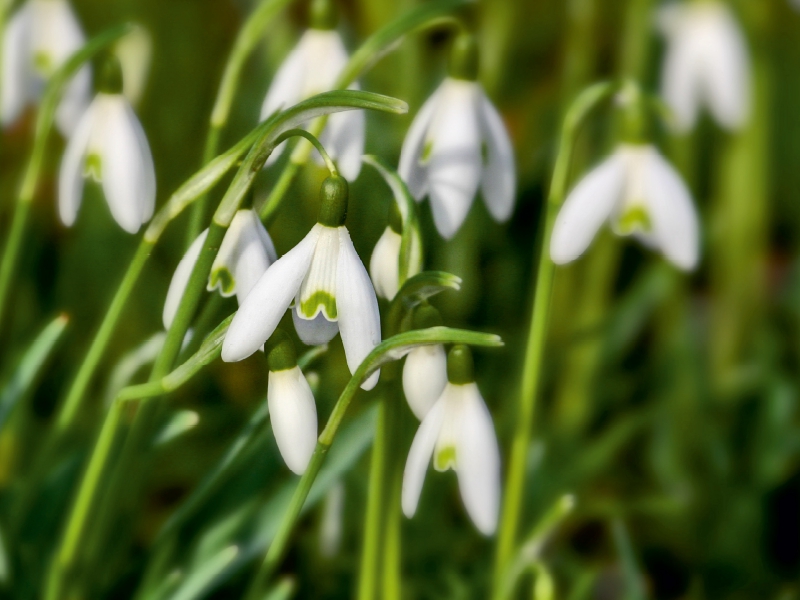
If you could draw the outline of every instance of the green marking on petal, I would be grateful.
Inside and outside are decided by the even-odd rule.
[[[91,153],[86,158],[84,168],[84,177],[92,179],[97,182],[101,182],[102,172],[102,161],[101,156],[95,153]]]
[[[481,147],[481,151],[482,163],[484,166],[488,164],[489,160],[489,156],[488,146],[486,142],[482,142]]]
[[[300,306],[300,312],[302,316],[308,319],[312,319],[318,314],[320,306],[324,310],[325,316],[330,320],[336,320],[338,316],[336,305],[335,297],[323,290],[318,290],[312,294],[309,298],[303,301]]]
[[[48,76],[52,73],[54,65],[51,57],[48,53],[39,51],[34,56],[33,61],[34,69],[43,76]]]
[[[431,140],[427,140],[423,148],[422,154],[420,158],[420,164],[424,164],[428,162],[431,156],[433,148],[433,143]]]
[[[628,209],[620,218],[618,222],[618,227],[620,234],[625,235],[631,234],[638,230],[646,232],[650,232],[652,228],[650,217],[644,207],[640,206],[635,206]]]
[[[436,450],[434,457],[434,468],[438,471],[445,471],[452,468],[455,468],[456,460],[456,450],[454,446],[444,446],[446,447]]]
[[[219,286],[220,290],[223,295],[230,295],[234,293],[235,289],[235,280],[230,270],[226,267],[221,267],[214,270],[210,275],[210,286],[212,289]]]

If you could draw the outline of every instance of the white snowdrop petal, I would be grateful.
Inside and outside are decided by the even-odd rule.
[[[223,296],[230,296],[236,294],[240,304],[273,261],[269,257],[274,251],[274,247],[256,213],[251,209],[240,209],[235,215],[225,235],[212,267],[208,287],[209,291],[218,288]]]
[[[165,329],[169,329],[176,314],[181,300],[196,262],[203,247],[208,233],[207,228],[195,239],[179,262],[171,280],[166,297],[164,307],[162,313],[162,322]]]
[[[481,186],[483,198],[488,210],[495,220],[503,222],[509,219],[513,211],[516,192],[516,168],[513,147],[507,130],[498,112],[481,88],[479,99],[479,104],[485,151],[485,155]]]
[[[411,518],[415,514],[429,463],[431,459],[444,419],[444,402],[437,402],[430,410],[421,423],[412,442],[404,469],[401,499],[402,510],[406,517]]]
[[[415,117],[407,133],[402,146],[398,169],[399,174],[405,182],[410,192],[418,201],[422,199],[428,191],[427,180],[427,167],[421,163],[423,156],[429,128],[434,114],[437,109],[444,84],[443,82],[422,106]]]
[[[578,258],[587,248],[603,223],[611,215],[616,203],[620,200],[625,183],[626,169],[624,156],[618,151],[587,174],[568,195],[556,218],[551,236],[550,249],[551,259],[557,264],[565,264]]]
[[[269,267],[250,292],[232,321],[222,347],[222,359],[226,362],[235,362],[246,358],[259,349],[274,331],[286,310],[297,293],[311,262],[320,232],[320,226],[316,225],[300,243]]]
[[[403,369],[402,379],[404,394],[411,410],[418,419],[422,420],[435,402],[439,399],[447,384],[447,360],[445,350],[441,344],[417,347],[407,355]]]
[[[318,225],[320,233],[319,237],[310,266],[301,286],[297,298],[298,310],[306,319],[312,319],[322,311],[329,320],[334,321],[338,319],[336,277],[339,260],[340,244],[339,228]]]
[[[81,116],[85,111],[90,103],[91,93],[92,71],[88,65],[81,68],[65,88],[62,98],[57,108],[55,118],[56,125],[63,136],[70,136],[74,130]]]
[[[430,145],[430,156],[427,169],[429,192],[434,221],[439,233],[446,239],[450,239],[459,229],[469,211],[479,186],[482,166],[480,125],[478,117],[478,83],[458,80],[447,80],[447,87],[443,92],[441,101],[431,123],[429,134]]]
[[[342,176],[349,181],[354,181],[360,173],[365,140],[365,115],[363,110],[353,110],[334,114],[330,116],[320,139],[334,161]],[[349,89],[357,89],[356,86]]]
[[[331,321],[326,318],[324,314],[320,312],[317,316],[312,319],[306,319],[299,316],[296,305],[292,310],[293,322],[298,335],[303,343],[307,345],[320,345],[329,342],[339,332],[339,326],[337,321]]]
[[[155,167],[149,143],[143,128],[130,103],[126,102],[125,106],[137,140],[141,156],[142,174],[142,187],[141,191],[142,205],[141,222],[145,223],[150,220],[154,212],[156,196],[156,186]]]
[[[240,240],[245,223],[243,216],[244,210],[239,210],[234,216],[223,238],[216,256],[212,264],[207,290],[211,291],[218,289],[220,294],[224,297],[230,297],[236,292],[235,275],[236,263],[241,252]]]
[[[704,10],[714,11],[705,18],[709,21],[703,42],[705,46],[705,60],[702,61],[705,79],[705,93],[711,112],[719,124],[728,129],[738,129],[745,123],[749,112],[750,98],[750,72],[749,55],[744,35],[730,10],[722,3],[715,3]]]
[[[647,162],[647,168],[644,180],[647,207],[652,218],[653,235],[664,255],[677,266],[684,270],[691,270],[696,267],[699,256],[699,226],[696,211],[689,191],[680,176],[674,169],[654,148]]]
[[[298,366],[294,368],[276,372],[270,371],[268,379],[268,402],[271,424],[280,453],[290,470],[301,476],[307,467],[316,445],[317,437],[317,415],[313,394],[308,383]]]
[[[128,233],[136,233],[142,225],[142,216],[146,211],[146,205],[152,200],[144,196],[148,191],[148,176],[134,122],[137,118],[129,108],[128,101],[121,95],[105,95],[101,94],[107,116],[103,124],[101,158],[102,185],[111,213],[119,225]]]
[[[266,250],[261,244],[259,238],[253,239],[254,236],[248,236],[240,242],[241,250],[234,269],[235,289],[238,302],[240,306],[252,289],[271,264]]]
[[[297,103],[301,98],[306,77],[307,63],[304,46],[303,36],[281,65],[275,75],[264,100],[261,111],[260,120],[263,121],[279,109],[284,109]],[[277,156],[281,153],[275,151],[272,156]]]
[[[5,126],[15,121],[27,103],[28,97],[29,40],[31,33],[31,22],[32,14],[30,4],[26,3],[19,8],[10,19],[3,34],[2,47],[2,67],[0,85],[0,119]]]
[[[71,226],[74,222],[81,204],[84,186],[84,167],[87,149],[94,125],[96,107],[93,103],[82,117],[73,135],[69,138],[59,170],[58,201],[59,215],[62,222],[67,226]]]
[[[388,226],[376,244],[371,257],[369,271],[377,295],[390,300],[394,298],[398,290],[399,266],[399,255],[402,237]]]
[[[339,227],[340,238],[339,259],[337,268],[336,291],[336,300],[339,319],[339,328],[349,369],[353,374],[365,357],[381,342],[380,317],[377,299],[371,282],[365,268],[356,252],[346,227]],[[376,371],[360,386],[366,390],[372,389],[378,381],[380,371]]]
[[[467,511],[478,529],[487,536],[495,533],[499,512],[500,490],[500,454],[491,416],[475,383],[464,385],[462,399],[462,415],[456,453],[457,471],[460,491]]]
[[[680,29],[680,24],[683,19],[680,14],[681,8],[674,5],[669,12],[669,28],[662,27],[668,38],[668,44],[664,60],[661,81],[661,93],[665,101],[672,111],[675,118],[677,129],[682,132],[686,132],[692,129],[696,123],[700,100],[699,91],[699,80],[701,67],[698,57],[698,50],[693,40],[681,34]]]

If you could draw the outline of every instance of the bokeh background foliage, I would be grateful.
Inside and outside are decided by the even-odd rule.
[[[575,494],[576,507],[537,555],[554,576],[558,598],[794,598],[800,595],[800,432],[797,415],[800,356],[800,274],[795,233],[800,230],[800,16],[781,0],[739,0],[733,3],[747,29],[756,77],[756,108],[749,128],[738,136],[721,132],[706,120],[689,138],[675,140],[660,130],[659,141],[690,183],[704,224],[702,268],[686,278],[637,245],[604,235],[583,260],[557,271],[543,389],[527,471],[522,532],[530,531],[564,493]],[[427,204],[422,210],[429,268],[450,271],[464,280],[461,292],[444,294],[436,303],[449,325],[499,333],[507,344],[501,351],[477,353],[478,381],[493,415],[504,455],[512,432],[543,200],[547,192],[560,119],[577,90],[596,80],[632,74],[655,90],[661,50],[645,0],[485,0],[475,21],[482,41],[481,81],[505,117],[517,150],[520,192],[511,224],[497,226],[478,202],[455,239],[445,244],[436,236]],[[200,423],[189,432],[155,447],[145,470],[117,492],[125,509],[110,523],[99,516],[84,558],[92,573],[91,598],[237,598],[276,528],[294,486],[259,410],[265,398],[267,367],[261,355],[233,364],[215,363],[170,398],[165,422],[181,409],[197,411]],[[171,227],[145,270],[91,390],[94,397],[70,447],[39,493],[20,507],[17,492],[47,432],[49,420],[135,249],[135,239],[115,227],[97,190],[88,189],[78,226],[67,230],[56,221],[54,181],[63,141],[51,142],[14,297],[13,318],[3,330],[4,382],[48,316],[69,315],[68,329],[30,397],[20,398],[0,436],[0,523],[4,544],[1,594],[16,598],[36,597],[71,489],[99,421],[112,367],[161,328],[160,314],[169,279],[185,245],[186,216]],[[250,4],[233,0],[75,0],[74,7],[89,35],[127,18],[144,25],[152,36],[154,59],[139,113],[154,153],[160,202],[198,168],[216,88],[231,45]],[[351,597],[357,576],[375,411],[362,394],[316,485],[281,571],[292,578],[296,598]],[[402,525],[404,598],[486,598],[494,546],[468,523],[450,475],[428,478],[418,516]],[[412,110],[404,117],[368,114],[367,150],[395,161],[412,116],[445,73],[446,32],[410,37],[363,79],[361,87],[407,100]],[[296,1],[269,26],[260,49],[247,64],[223,147],[252,129],[271,76],[306,25],[306,3]],[[385,225],[391,194],[376,174],[367,168],[352,188],[349,223],[359,255],[367,258]],[[280,252],[292,247],[314,221],[321,169],[311,164],[293,184],[290,204],[270,230]],[[341,1],[345,41],[351,50],[370,33],[417,3],[411,0]],[[33,112],[0,138],[0,194],[13,199],[30,146]],[[614,129],[611,109],[603,109],[586,127],[572,173],[575,177],[611,147]],[[318,411],[324,420],[348,376],[339,339],[319,364]],[[342,537],[338,553],[324,555],[320,541],[325,494],[340,481],[343,487]],[[643,64],[630,65],[625,43],[646,43]],[[0,226],[7,229],[11,202],[3,201]],[[269,192],[270,174],[258,180],[256,195]],[[530,579],[523,577],[520,595],[530,597]]]

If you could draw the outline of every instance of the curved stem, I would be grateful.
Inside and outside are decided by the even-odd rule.
[[[10,232],[7,239],[0,264],[0,324],[3,322],[7,308],[10,291],[13,283],[37,185],[42,166],[48,138],[51,130],[62,91],[71,78],[81,66],[102,50],[131,30],[129,24],[112,28],[96,36],[67,60],[50,79],[43,95],[36,122],[34,142],[30,158],[25,171],[15,208]]]
[[[588,88],[576,99],[565,118],[560,139],[560,149],[554,170],[546,210],[541,246],[535,249],[534,263],[538,264],[534,297],[524,360],[522,380],[515,419],[516,427],[513,437],[498,540],[494,574],[494,598],[501,598],[505,575],[514,549],[523,492],[526,464],[541,381],[543,356],[550,310],[554,265],[549,256],[550,237],[555,218],[566,194],[574,145],[581,126],[591,110],[601,101],[607,98],[615,88],[611,84],[601,83]]]
[[[243,25],[240,30],[227,61],[210,118],[209,129],[204,148],[203,165],[211,160],[216,154],[223,129],[227,126],[234,97],[239,84],[242,70],[246,61],[262,38],[264,30],[272,19],[288,4],[290,0],[262,0]],[[187,246],[192,243],[205,227],[208,208],[208,197],[204,194],[194,205],[187,233]]]
[[[296,128],[288,131],[278,137],[275,143],[277,145],[286,140],[292,137],[302,137],[309,141],[317,150],[325,163],[331,174],[332,175],[338,175],[338,171],[333,161],[330,156],[316,136],[310,132],[303,129]]]

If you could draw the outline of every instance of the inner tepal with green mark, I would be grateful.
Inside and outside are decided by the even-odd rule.
[[[338,319],[335,297],[325,290],[317,290],[311,294],[311,296],[301,302],[299,311],[304,318],[313,319],[321,310],[329,321],[333,321]]]
[[[627,208],[622,214],[617,221],[617,225],[618,233],[622,235],[629,235],[638,231],[648,233],[652,230],[652,225],[649,214],[644,206],[640,204],[636,204]]]
[[[102,177],[102,159],[98,153],[89,153],[86,157],[84,165],[84,178],[90,178],[99,183]]]

